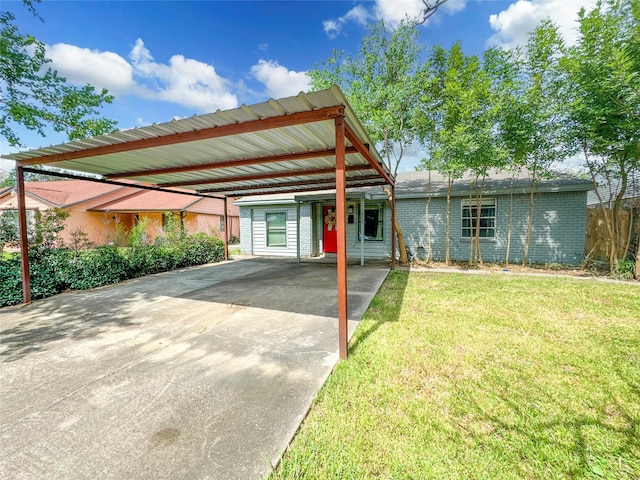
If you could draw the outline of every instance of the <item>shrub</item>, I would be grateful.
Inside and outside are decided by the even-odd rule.
[[[22,301],[22,285],[21,276],[20,257],[16,254],[3,258],[0,262],[0,307],[17,304]]]
[[[129,268],[127,260],[115,246],[103,246],[90,250],[86,250],[70,254],[67,262],[66,279],[69,288],[76,289],[88,289],[119,282],[125,279],[129,278]]]
[[[220,261],[224,255],[224,244],[220,239],[201,233],[187,236],[172,246],[143,245],[140,241],[136,246],[124,248],[113,246],[102,246],[91,250],[53,249],[42,247],[34,247],[30,249],[30,262],[32,299],[39,299],[54,295],[68,289],[88,289],[119,282],[126,279],[167,271],[178,268]],[[22,290],[20,258],[16,253],[0,261],[0,307],[18,304],[22,301]]]

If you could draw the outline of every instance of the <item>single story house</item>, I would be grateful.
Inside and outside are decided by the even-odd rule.
[[[335,193],[330,190],[303,194],[280,194],[242,198],[235,203],[240,209],[241,251],[245,254],[279,256],[315,257],[336,252],[335,233]],[[529,255],[530,263],[551,263],[578,264],[584,259],[586,222],[587,192],[593,188],[592,182],[558,173],[554,179],[537,181],[534,191],[535,205]],[[433,172],[420,171],[398,174],[396,181],[396,212],[409,255],[414,258],[425,259],[430,250],[430,259],[441,260],[445,258],[447,179]],[[485,182],[481,201],[479,239],[483,261],[504,262],[506,253],[507,239],[511,228],[510,261],[517,262],[523,259],[530,203],[531,184],[527,174],[513,175],[505,172],[492,172]],[[353,257],[383,259],[391,257],[391,212],[386,194],[380,186],[347,190],[347,256]],[[469,260],[470,240],[474,237],[477,197],[472,178],[467,176],[454,181],[450,207],[450,255],[453,260]]]
[[[588,193],[587,202],[588,207],[600,208],[600,198],[606,208],[612,208],[615,200],[620,191],[622,183],[621,179],[616,177],[611,177],[607,178],[601,175],[596,175],[596,181],[599,188]],[[622,207],[627,208],[640,207],[640,170],[632,170],[628,175],[625,193],[622,199]]]
[[[60,234],[61,241],[68,242],[71,238],[71,233],[79,229],[87,234],[90,242],[99,246],[117,241],[118,226],[128,231],[140,220],[145,217],[149,219],[147,235],[151,241],[162,233],[165,212],[172,212],[187,233],[204,232],[208,234],[219,234],[224,231],[224,199],[197,197],[163,191],[143,190],[135,187],[135,182],[131,182],[132,187],[81,180],[65,180],[63,181],[47,181],[25,182],[25,194],[28,221],[33,224],[35,220],[35,211],[57,208],[69,211],[70,215],[65,222],[65,228]],[[0,213],[17,209],[17,198],[14,187],[0,188]],[[228,201],[228,227],[230,235],[239,236],[239,209]]]

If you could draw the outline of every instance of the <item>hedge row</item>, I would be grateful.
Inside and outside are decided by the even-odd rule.
[[[61,249],[34,248],[30,250],[30,270],[32,298],[39,299],[54,295],[68,289],[89,289],[149,274],[157,273],[185,267],[220,261],[224,258],[224,244],[220,239],[201,233],[186,237],[174,246],[159,246],[153,245],[122,248],[111,246],[104,246],[93,249],[77,251]],[[22,303],[22,291],[20,258],[16,253],[0,261],[0,307]]]

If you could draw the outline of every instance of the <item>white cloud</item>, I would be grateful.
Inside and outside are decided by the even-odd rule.
[[[567,44],[574,44],[577,38],[577,13],[582,6],[589,10],[595,6],[597,0],[519,0],[497,14],[491,15],[489,21],[491,27],[496,33],[491,36],[487,43],[492,46],[500,46],[504,48],[511,48],[526,43],[528,36],[540,22],[546,19],[550,19],[557,25],[562,36]]]
[[[360,25],[366,25],[372,15],[362,5],[358,5],[349,10],[345,15],[334,20],[328,20],[323,22],[323,27],[326,34],[331,38],[336,38],[341,32],[343,26],[348,22],[354,22]]]
[[[323,22],[324,31],[331,38],[336,38],[342,31],[343,26],[348,22],[354,22],[361,25],[364,25],[371,21],[375,21],[383,19],[389,27],[393,28],[397,27],[400,22],[408,18],[415,19],[421,18],[425,5],[422,0],[376,0],[374,5],[369,10],[361,5],[358,5],[341,17]],[[447,0],[438,8],[438,13],[454,14],[462,10],[466,7],[467,0]],[[434,5],[437,0],[430,0],[429,4]]]
[[[258,63],[251,68],[251,73],[255,79],[259,81],[265,85],[267,94],[273,98],[278,98],[295,95],[302,91],[308,91],[310,86],[310,78],[306,72],[298,72],[290,70],[283,66],[279,65],[277,61],[268,61],[260,59]]]
[[[218,75],[212,65],[179,55],[172,56],[167,64],[155,62],[150,52],[144,45],[142,40],[138,39],[130,51],[129,60],[113,52],[103,52],[61,43],[47,47],[47,55],[52,61],[50,65],[70,82],[79,85],[90,84],[98,88],[107,88],[113,95],[135,95],[153,100],[159,100],[179,104],[199,112],[206,112],[237,107],[239,102],[235,94],[231,90],[232,86],[230,81]]]
[[[175,55],[171,57],[168,64],[156,63],[142,40],[138,39],[130,53],[130,57],[135,75],[146,82],[147,91],[150,98],[172,102],[204,112],[218,109],[228,109],[237,107],[238,103],[236,95],[231,92],[230,82],[217,74],[213,66],[197,60],[185,58],[181,55]]]
[[[130,64],[121,56],[112,52],[102,52],[67,44],[59,43],[47,47],[47,57],[52,60],[52,67],[55,69],[71,83],[82,85],[89,83],[99,89],[106,88],[113,94],[134,92],[136,87],[133,77],[133,70]]]
[[[421,0],[399,0],[393,1],[377,0],[375,4],[374,10],[376,18],[382,19],[393,28],[397,26],[400,22],[408,17],[414,19],[419,18],[424,7],[424,5]]]

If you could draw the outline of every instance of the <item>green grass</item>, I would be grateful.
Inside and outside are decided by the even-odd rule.
[[[272,479],[554,479],[573,478],[640,479],[640,290],[638,286],[572,279],[519,276],[412,273],[393,271],[370,306],[350,344],[350,357],[335,368]]]

